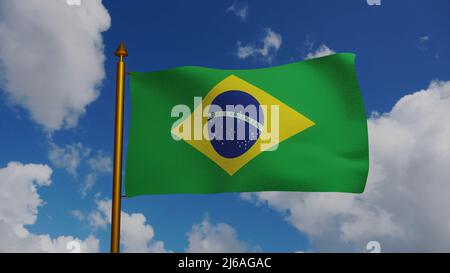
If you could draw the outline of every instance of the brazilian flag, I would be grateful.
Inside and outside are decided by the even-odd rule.
[[[365,187],[369,167],[368,152],[368,138],[365,111],[354,67],[355,54],[343,53],[301,62],[267,68],[248,70],[224,70],[190,66],[149,73],[130,73],[131,105],[131,121],[126,161],[125,190],[128,197],[146,194],[245,192],[264,191],[309,191],[362,193]]]

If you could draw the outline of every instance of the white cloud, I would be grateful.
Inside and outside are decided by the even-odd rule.
[[[265,38],[261,41],[263,47],[257,47],[253,45],[248,44],[243,46],[239,40],[238,43],[237,55],[239,59],[245,59],[251,57],[260,58],[268,62],[272,62],[272,61],[282,44],[282,39],[281,35],[273,31],[269,27],[265,31]]]
[[[20,105],[29,111],[31,118],[49,131],[76,126],[79,116],[86,112],[86,107],[98,97],[99,93],[98,88],[105,76],[103,46],[101,33],[107,30],[110,26],[110,16],[100,0],[83,1],[80,6],[68,6],[66,1],[56,0],[29,0],[25,1],[9,0],[2,0],[0,4],[0,60],[2,67],[4,90],[8,96],[11,103]]]
[[[307,60],[309,59],[318,58],[330,55],[337,53],[324,44],[322,44],[314,51],[307,54],[308,55],[304,58]]]
[[[48,156],[49,159],[55,167],[65,169],[69,173],[75,177],[78,176],[78,168],[81,162],[89,156],[91,152],[91,148],[84,147],[82,143],[75,143],[67,145],[64,147],[60,147],[51,141]]]
[[[81,186],[80,191],[82,197],[86,197],[87,193],[92,189],[98,179],[96,174],[94,173],[88,173],[85,178]]]
[[[164,245],[162,241],[152,241],[154,236],[154,230],[152,226],[146,223],[146,217],[141,213],[135,213],[129,214],[122,211],[121,218],[123,227],[121,231],[121,242],[124,247],[124,252],[166,252]]]
[[[39,235],[39,243],[41,248],[43,252],[49,252],[56,253],[54,252],[62,253],[66,253],[72,251],[68,247],[69,242],[76,241],[80,244],[80,251],[83,253],[99,252],[99,240],[92,235],[88,236],[85,240],[81,240],[70,236],[61,236],[54,239],[51,238],[47,235]]]
[[[103,173],[104,172],[111,172],[112,170],[112,161],[110,156],[105,155],[102,151],[98,151],[96,155],[88,160],[88,164],[91,170],[97,172]]]
[[[36,222],[38,214],[38,209],[44,202],[40,197],[36,190],[40,187],[50,185],[52,171],[47,165],[35,164],[23,164],[16,162],[11,162],[4,168],[0,168],[0,252],[67,252],[66,247],[67,242],[77,240],[81,245],[82,252],[97,252],[99,249],[99,241],[95,237],[90,236],[84,240],[77,239],[72,236],[60,236],[56,238],[52,238],[47,234],[34,234],[29,231],[26,226],[32,225]]]
[[[423,36],[419,38],[420,43],[421,42],[425,42],[429,40],[430,38],[430,36]]]
[[[70,174],[76,178],[78,177],[78,168],[83,164],[87,165],[88,170],[84,177],[79,191],[84,198],[88,192],[94,186],[100,175],[106,174],[112,172],[112,160],[110,156],[104,154],[104,152],[100,150],[95,153],[95,155],[92,155],[92,149],[83,145],[82,143],[74,143],[61,147],[56,144],[50,139],[50,147],[48,156],[52,164],[56,167],[65,169]]]
[[[332,251],[342,251],[347,250],[364,251],[367,242],[374,240],[380,241],[382,251],[450,251],[450,198],[450,167],[450,92],[450,82],[433,81],[427,89],[416,92],[401,98],[389,113],[374,115],[368,120],[370,151],[370,168],[366,191],[360,195],[337,193],[284,193],[278,192],[258,193],[252,196],[257,202],[267,202],[269,206],[285,213],[288,221],[301,231],[309,235],[312,244],[317,250]],[[243,196],[248,199],[248,195]]]
[[[92,157],[87,161],[90,171],[86,176],[81,188],[81,192],[82,196],[86,196],[87,192],[92,188],[98,179],[99,175],[110,173],[112,172],[112,160],[110,156],[104,155],[103,151],[98,151],[96,155]]]
[[[69,212],[71,213],[70,214],[75,218],[80,221],[83,221],[85,219],[85,215],[79,210],[73,210]]]
[[[162,241],[158,241],[154,240],[154,231],[152,226],[146,223],[146,217],[141,213],[135,213],[129,214],[123,211],[121,213],[121,244],[123,247],[123,252],[167,252]],[[111,222],[111,200],[107,199],[102,200],[97,200],[97,209],[89,214],[88,219],[90,226],[95,229],[102,228],[106,228]]]
[[[228,252],[226,253],[245,252],[246,250],[246,244],[238,240],[236,232],[234,228],[225,223],[219,223],[216,225],[211,224],[208,219],[204,219],[201,224],[194,224],[191,231],[188,234],[188,240],[189,244],[186,252]]]
[[[109,221],[105,214],[104,214],[100,211],[92,211],[88,216],[88,222],[91,228],[92,228],[95,230],[100,228],[102,229],[106,229],[107,226]]]
[[[229,7],[228,7],[227,11],[232,12],[235,16],[239,17],[242,21],[245,21],[247,17],[248,13],[248,7],[247,3],[234,3],[234,4]]]
[[[419,38],[418,49],[421,51],[426,51],[430,48],[429,47],[430,36],[426,36],[428,35],[420,37]]]
[[[201,224],[194,224],[191,231],[187,234],[189,244],[186,250],[188,252],[245,252],[247,248],[246,244],[238,240],[236,232],[234,228],[224,223],[220,223],[216,225],[211,224],[208,219],[204,219]],[[121,245],[123,248],[123,252],[171,252],[165,249],[163,242],[154,240],[155,233],[153,227],[147,223],[146,217],[141,213],[128,213],[121,211]],[[97,209],[91,212],[82,220],[86,219],[90,227],[95,230],[100,229],[106,229],[107,225],[111,223],[111,199],[97,199]],[[260,246],[255,246],[253,251],[261,251]]]

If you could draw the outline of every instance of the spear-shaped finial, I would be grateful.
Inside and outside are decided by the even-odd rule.
[[[116,51],[115,50],[115,55],[118,57],[127,57],[128,55],[128,53],[123,42],[121,42],[118,47]]]

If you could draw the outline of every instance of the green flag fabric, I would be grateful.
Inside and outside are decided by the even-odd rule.
[[[354,67],[355,54],[342,53],[320,58],[273,67],[249,70],[224,70],[190,66],[149,73],[130,73],[131,121],[127,150],[125,176],[125,192],[128,197],[146,194],[206,193],[271,191],[307,191],[360,193],[364,191],[369,167],[367,123],[364,106]]]

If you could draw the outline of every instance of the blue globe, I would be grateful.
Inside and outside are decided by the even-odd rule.
[[[208,121],[209,131],[212,145],[215,151],[223,157],[228,158],[236,158],[248,151],[256,142],[260,135],[261,125],[264,125],[264,117],[258,101],[251,95],[245,92],[237,90],[230,90],[220,94],[213,100],[211,104],[219,106],[222,110],[222,115],[216,113],[214,109],[210,109],[210,117]],[[236,111],[227,111],[227,105],[235,107],[239,105],[244,108],[250,106],[257,110],[255,111],[239,111],[239,109],[233,109]],[[215,128],[217,123],[211,121],[216,119],[222,119],[220,128]],[[260,124],[259,128],[255,125],[255,121]],[[220,132],[223,138],[217,139]],[[227,129],[227,124],[234,125]]]

